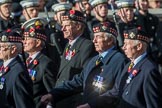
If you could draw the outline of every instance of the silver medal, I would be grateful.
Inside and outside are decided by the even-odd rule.
[[[0,88],[2,91],[3,87],[3,84],[0,84]]]

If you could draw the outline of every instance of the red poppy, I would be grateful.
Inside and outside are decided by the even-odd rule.
[[[35,65],[39,64],[38,63],[38,60],[34,60],[33,63]]]
[[[71,57],[73,57],[74,56],[76,52],[75,49],[72,51]]]
[[[40,26],[36,26],[36,29],[40,29]]]
[[[69,13],[73,15],[75,14],[75,10],[70,10]]]
[[[140,30],[143,28],[140,26],[138,26],[137,29]]]
[[[29,32],[34,32],[36,30],[34,28],[30,28]]]
[[[7,29],[6,32],[9,32],[7,33],[11,32],[11,29]]]
[[[4,72],[8,72],[9,71],[9,67],[8,66],[4,68]]]
[[[133,70],[132,74],[134,75],[132,76],[137,76],[135,75],[139,72],[137,70]]]

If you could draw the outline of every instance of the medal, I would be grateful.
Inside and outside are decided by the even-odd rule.
[[[101,88],[103,85],[103,77],[102,77],[98,75],[96,75],[92,84],[93,85],[98,88]]]
[[[35,70],[29,69],[28,72],[29,70],[29,74],[33,82],[35,80],[36,72]]]
[[[3,88],[3,85],[1,83],[0,85],[0,90],[4,89]]]
[[[2,76],[2,72],[0,72],[0,78]]]
[[[137,75],[138,71],[137,70],[133,70],[133,72],[129,74],[129,75],[126,81],[126,84],[129,84],[133,78]]]
[[[4,86],[5,78],[1,77],[3,78],[0,78],[0,89],[2,90]]]
[[[35,80],[36,72],[37,71],[33,70],[31,78],[33,81]]]

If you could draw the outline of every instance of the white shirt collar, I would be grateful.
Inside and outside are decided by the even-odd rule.
[[[33,61],[40,52],[39,50],[38,52],[37,52],[31,56],[29,56],[33,59],[30,61]]]
[[[14,58],[11,58],[3,63],[4,68],[5,67],[9,65],[8,64],[16,57],[12,57]]]
[[[144,58],[147,54],[146,52],[144,53],[135,59],[133,63],[134,63],[134,66],[133,67]]]
[[[76,41],[77,41],[80,36],[79,36],[74,39],[75,40],[69,41],[69,43],[72,47]]]

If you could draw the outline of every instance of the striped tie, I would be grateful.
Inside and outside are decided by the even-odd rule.
[[[98,58],[96,61],[96,66],[98,66],[102,61],[103,58],[100,54]]]
[[[26,60],[26,64],[27,66],[31,63],[29,62],[33,59],[30,57],[29,56]]]
[[[134,65],[134,64],[135,63],[131,62],[128,68],[128,72],[129,74],[132,69]]]

